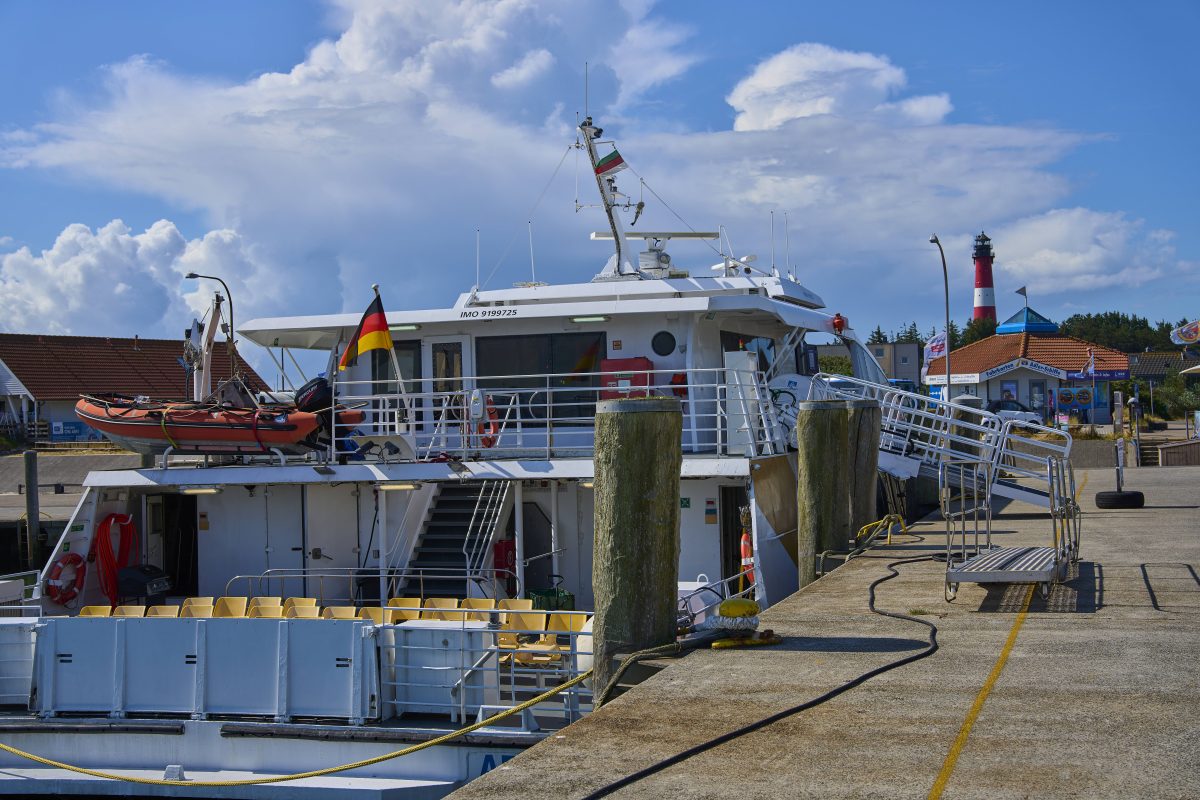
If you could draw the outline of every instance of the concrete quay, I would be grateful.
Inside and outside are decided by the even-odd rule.
[[[1083,516],[1082,558],[1070,579],[1043,601],[1029,585],[963,585],[953,604],[943,600],[943,563],[927,561],[898,565],[899,577],[878,586],[877,609],[921,616],[937,625],[939,649],[931,657],[894,669],[820,705],[689,758],[611,794],[615,797],[732,798],[1200,798],[1200,468],[1128,469],[1125,488],[1145,491],[1146,509],[1099,511],[1092,502],[1095,491],[1114,488],[1111,469],[1077,472]],[[874,668],[924,649],[928,631],[922,626],[869,613],[868,585],[888,573],[887,564],[944,550],[943,524],[930,520],[855,559],[763,614],[762,622],[785,638],[782,646],[739,650],[696,650],[598,711],[451,795],[456,800],[541,797],[578,798],[700,743],[818,696]],[[994,516],[994,541],[1002,546],[1048,544],[1051,525],[1044,511],[1012,504]]]

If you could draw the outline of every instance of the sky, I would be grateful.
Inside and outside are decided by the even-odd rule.
[[[1021,308],[1015,289],[1027,285],[1030,305],[1057,321],[1073,314],[1117,310],[1168,321],[1200,317],[1199,68],[1191,54],[1200,8],[1192,1],[1126,2],[792,2],[501,0],[497,2],[157,0],[0,2],[0,331],[176,337],[207,306],[212,287],[182,277],[189,272],[221,275],[232,287],[238,318],[360,310],[380,283],[388,309],[444,307],[476,282],[476,228],[485,289],[531,279],[530,229],[538,280],[586,281],[603,267],[612,246],[586,238],[606,226],[594,199],[574,144],[577,114],[589,111],[632,167],[617,177],[623,193],[646,202],[642,230],[725,229],[735,253],[771,265],[773,211],[775,266],[792,272],[865,335],[877,325],[894,332],[912,320],[928,331],[942,316],[941,263],[928,235],[938,233],[949,261],[952,316],[961,322],[971,316],[973,235],[986,230],[996,251],[995,284],[1001,320]],[[718,257],[701,243],[675,242],[675,264],[704,275]]]

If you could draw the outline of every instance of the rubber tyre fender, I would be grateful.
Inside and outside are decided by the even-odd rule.
[[[1095,495],[1096,506],[1101,509],[1136,509],[1144,507],[1145,501],[1144,494],[1139,491],[1102,491]]]

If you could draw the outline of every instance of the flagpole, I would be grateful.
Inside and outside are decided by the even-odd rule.
[[[415,423],[413,416],[410,402],[404,386],[404,381],[403,377],[393,343],[392,343],[388,350],[392,365],[396,376],[399,393],[402,402],[406,413],[406,420],[410,425]],[[372,284],[372,289],[376,298],[380,300],[380,306],[382,309],[382,303],[378,284]],[[391,334],[389,328],[388,335],[389,342],[391,343]],[[397,426],[396,433],[400,432]]]

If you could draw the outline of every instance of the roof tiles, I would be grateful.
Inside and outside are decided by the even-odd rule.
[[[191,395],[189,376],[179,362],[183,352],[181,340],[169,340],[15,334],[0,333],[0,359],[38,401],[76,399],[80,394],[110,392],[166,398],[183,398]],[[212,368],[215,381],[228,378],[231,374],[228,350],[218,344],[213,351]],[[249,386],[255,390],[269,388],[247,363],[239,359],[239,365]]]
[[[1085,368],[1089,359],[1088,348],[1095,352],[1096,370],[1129,370],[1129,356],[1118,351],[1062,334],[1022,334],[994,335],[951,352],[951,369],[954,374],[977,374],[1019,358],[1025,358],[1069,372],[1078,372]],[[928,373],[935,375],[943,373],[945,369],[943,358],[939,357],[929,362]]]

